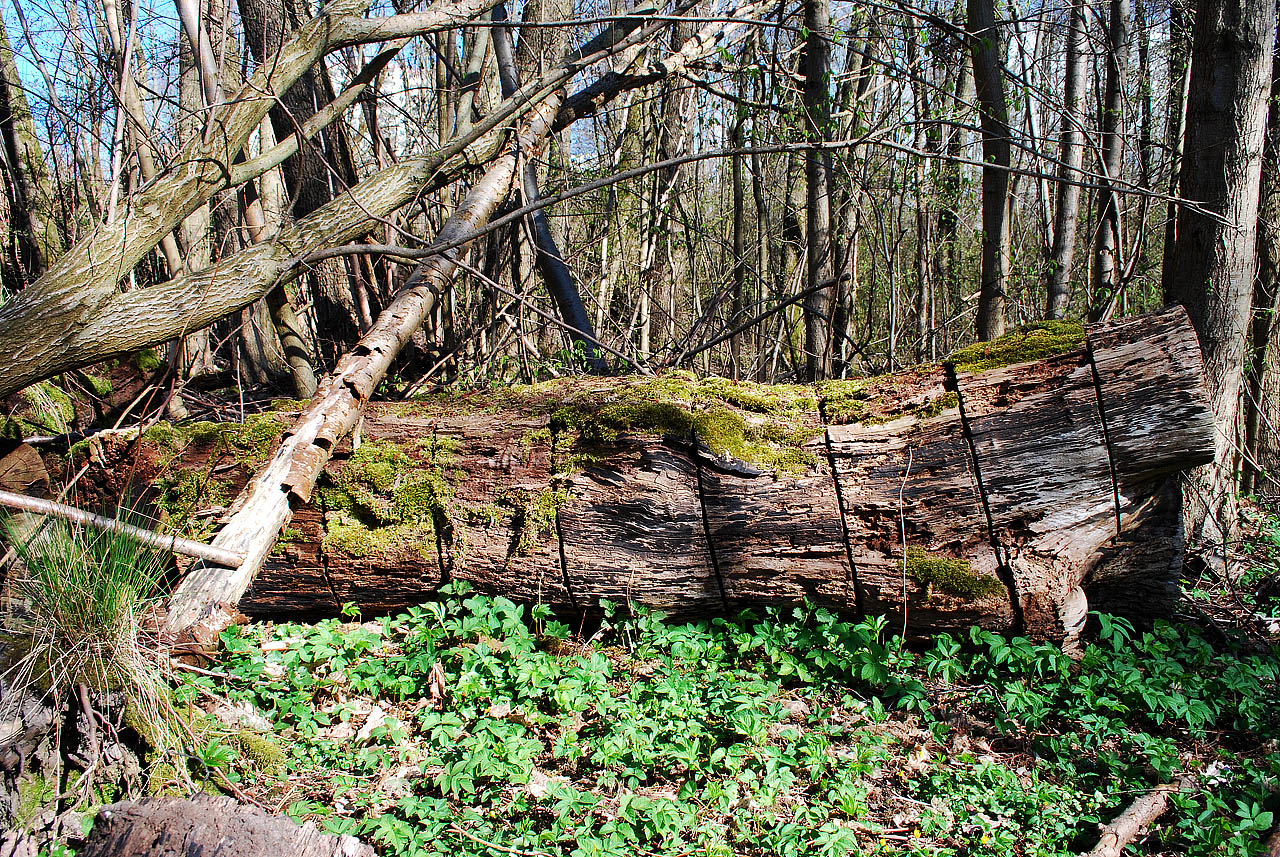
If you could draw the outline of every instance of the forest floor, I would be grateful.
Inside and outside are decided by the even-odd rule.
[[[1138,845],[1138,854],[1260,855],[1280,813],[1280,622],[1280,598],[1255,591],[1280,559],[1280,521],[1254,512],[1242,578],[1188,580],[1183,615],[1141,633],[1122,620],[1096,615],[1091,641],[1077,661],[1054,647],[982,632],[910,646],[895,637],[892,617],[849,623],[817,608],[680,625],[616,605],[588,638],[543,613],[457,588],[399,618],[362,622],[355,615],[311,625],[255,624],[228,630],[218,659],[190,678],[182,693],[205,708],[230,705],[266,739],[210,738],[192,768],[212,785],[274,811],[316,820],[326,831],[355,833],[387,855],[708,855],[818,855],[854,853],[1053,855],[1081,853],[1096,843],[1100,827],[1157,784],[1180,781],[1167,810]]]

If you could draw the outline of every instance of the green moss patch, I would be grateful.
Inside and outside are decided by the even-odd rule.
[[[967,560],[953,557],[931,554],[919,547],[907,547],[906,570],[919,581],[942,592],[973,600],[1001,595],[1006,592],[1005,586],[997,579],[976,574]]]
[[[955,393],[942,390],[939,370],[935,363],[902,373],[868,378],[834,380],[818,383],[820,409],[824,420],[831,425],[859,424],[878,425],[907,416],[923,419],[935,418],[946,410],[959,407],[959,396]],[[922,395],[921,384],[925,387]]]
[[[716,378],[699,379],[687,372],[673,372],[656,378],[646,379],[601,390],[589,386],[570,390],[561,382],[553,390],[544,385],[514,389],[504,395],[508,405],[513,403],[537,414],[539,407],[551,418],[550,432],[572,436],[573,446],[561,463],[572,468],[585,465],[600,445],[612,443],[628,433],[685,439],[694,437],[718,456],[732,458],[765,471],[799,473],[816,464],[816,458],[802,447],[823,428],[816,414],[817,402],[812,388],[798,385],[770,385]]]
[[[68,432],[76,417],[74,398],[52,381],[42,381],[23,390],[21,396],[23,401],[13,414],[17,424],[12,435],[17,438],[42,434],[60,434]]]
[[[143,434],[143,441],[165,452],[180,454],[191,444],[210,446],[209,458],[213,459],[225,454],[231,455],[236,461],[252,470],[264,463],[273,446],[285,429],[285,424],[270,413],[248,415],[243,424],[202,421],[182,423],[158,422]]]
[[[227,504],[231,499],[234,474],[213,468],[231,457],[246,475],[254,472],[265,462],[272,448],[284,430],[284,424],[268,414],[249,415],[243,424],[201,421],[186,423],[158,422],[143,434],[141,442],[161,454],[154,465],[158,474],[151,482],[157,491],[156,512],[166,531],[203,541],[211,535],[216,523],[215,518],[199,516],[198,512]],[[199,461],[197,456],[186,456],[192,446],[207,453],[203,465],[193,466],[178,463]],[[87,444],[82,450],[78,445],[72,447],[72,454],[88,454]]]
[[[1075,350],[1085,346],[1086,338],[1084,327],[1079,322],[1061,321],[1041,321],[1023,325],[994,341],[977,343],[958,350],[952,354],[946,363],[958,373],[974,373],[1000,367],[1039,360]]]
[[[869,415],[868,404],[872,394],[868,388],[870,379],[863,378],[822,381],[817,386],[821,413],[825,422],[831,425],[837,425],[861,422]]]
[[[366,557],[415,546],[424,557],[434,555],[436,535],[460,553],[464,526],[455,513],[449,468],[458,450],[457,440],[441,438],[421,440],[411,447],[423,458],[412,456],[405,448],[390,441],[366,440],[345,463],[329,468],[318,491],[326,510],[325,548],[355,557]]]
[[[147,348],[136,352],[133,356],[133,361],[139,370],[148,373],[153,372],[160,368],[163,362],[157,352],[151,348]]]
[[[27,774],[18,780],[16,789],[18,798],[15,816],[15,820],[18,826],[24,826],[33,822],[43,809],[53,801],[59,793],[57,780],[47,779],[41,772]]]
[[[167,532],[198,540],[206,540],[212,533],[215,523],[212,517],[201,518],[197,514],[201,509],[227,504],[231,495],[226,485],[213,477],[208,469],[182,467],[165,471],[152,482],[159,492],[156,502],[157,514],[163,529]]]

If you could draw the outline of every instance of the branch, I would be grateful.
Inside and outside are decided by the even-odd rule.
[[[1191,784],[1193,778],[1187,777],[1176,783],[1168,783],[1160,785],[1138,798],[1119,816],[1110,824],[1102,827],[1101,835],[1096,846],[1081,857],[1120,857],[1125,848],[1146,832],[1150,825],[1164,813],[1170,794],[1183,790]]]
[[[47,516],[57,517],[83,525],[126,535],[149,546],[221,564],[237,565],[244,561],[245,554],[174,536],[165,536],[158,533],[57,502],[28,496],[0,489],[0,506]]]

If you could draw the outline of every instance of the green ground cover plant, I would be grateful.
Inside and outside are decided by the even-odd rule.
[[[1096,639],[1075,662],[1054,647],[976,630],[913,649],[887,633],[886,619],[850,622],[814,606],[681,625],[616,606],[589,641],[541,611],[476,593],[455,582],[440,599],[393,619],[236,627],[225,633],[219,675],[191,679],[267,715],[288,755],[279,778],[247,777],[234,750],[207,761],[242,789],[327,829],[360,835],[388,855],[791,855],[875,853],[1063,855],[1091,847],[1097,830],[1144,791],[1175,776],[1195,775],[1146,845],[1147,853],[1258,855],[1279,806],[1280,738],[1278,652],[1207,640],[1200,632],[1168,623],[1143,633],[1121,620],[1099,615]]]

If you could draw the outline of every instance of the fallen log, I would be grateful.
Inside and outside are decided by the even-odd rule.
[[[415,605],[451,580],[572,614],[597,608],[600,599],[639,603],[680,615],[730,614],[746,607],[810,600],[848,613],[885,614],[915,635],[981,626],[1069,643],[1080,631],[1089,602],[1142,620],[1168,612],[1181,563],[1180,501],[1169,477],[1212,456],[1212,432],[1195,337],[1181,308],[1105,326],[1040,325],[959,353],[950,362],[880,377],[807,386],[749,384],[677,373],[646,379],[564,379],[539,385],[370,405],[353,443],[339,444],[310,502],[297,507],[293,521],[238,605],[248,615],[301,618],[335,614],[350,602],[370,616]],[[202,503],[215,506],[241,489],[252,468],[227,464],[243,457],[217,433],[176,426],[142,438],[140,472],[172,480],[185,469],[215,488]],[[262,419],[282,433],[292,414]]]

